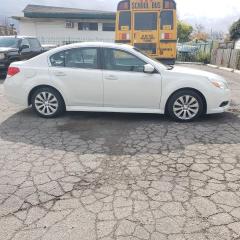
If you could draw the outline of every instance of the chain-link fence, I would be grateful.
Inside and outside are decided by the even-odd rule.
[[[213,49],[213,42],[199,43],[194,43],[190,42],[188,43],[178,43],[177,46],[177,61],[184,62],[199,62],[208,63],[210,62],[212,47]]]

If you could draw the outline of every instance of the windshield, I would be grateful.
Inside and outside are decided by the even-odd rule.
[[[168,69],[169,66],[167,66],[158,61],[150,56],[146,54],[142,51],[135,47],[133,49],[139,53],[140,53],[146,57],[150,59],[163,67],[163,68]]]
[[[0,47],[8,47],[17,48],[18,44],[18,39],[16,38],[4,38],[6,37],[2,38],[0,36]]]

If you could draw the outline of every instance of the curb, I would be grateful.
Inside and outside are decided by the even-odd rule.
[[[222,70],[234,73],[240,74],[240,70],[236,70],[231,68],[222,67],[216,66],[218,65],[207,64],[207,66],[213,68]]]
[[[200,62],[184,62],[176,61],[176,64],[184,64],[189,65],[187,64],[192,65],[204,65],[204,63]]]
[[[218,69],[218,66],[210,64],[208,64],[206,65],[212,68]]]
[[[230,72],[234,72],[234,69],[230,68],[223,67],[219,67],[220,70],[224,70]]]

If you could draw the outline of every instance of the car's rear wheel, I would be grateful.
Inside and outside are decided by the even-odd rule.
[[[200,94],[192,90],[180,90],[171,96],[168,102],[167,110],[171,118],[177,121],[186,122],[192,121],[196,119],[203,114],[204,108],[204,103],[202,98]]]
[[[55,89],[48,87],[44,87],[37,89],[33,94],[31,99],[31,103],[34,110],[38,115],[44,118],[53,118],[58,116],[62,114],[65,110],[65,104],[62,97]]]

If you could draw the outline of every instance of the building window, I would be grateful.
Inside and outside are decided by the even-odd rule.
[[[83,31],[98,31],[98,23],[78,23],[78,30]]]
[[[113,23],[103,23],[103,26],[102,30],[105,31],[115,31],[115,24]]]
[[[68,21],[66,23],[66,28],[74,28],[74,22]]]

